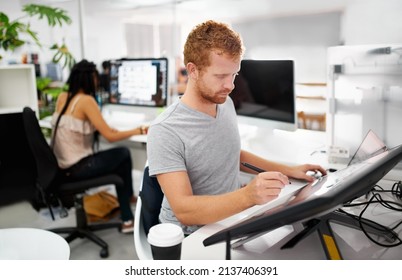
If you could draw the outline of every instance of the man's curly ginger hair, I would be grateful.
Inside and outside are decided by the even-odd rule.
[[[201,70],[210,65],[209,54],[213,51],[219,54],[223,54],[227,55],[235,60],[241,59],[244,52],[244,47],[240,35],[231,29],[227,24],[217,22],[210,20],[193,27],[195,28],[189,33],[183,50],[185,66],[190,62],[194,63],[200,71]]]

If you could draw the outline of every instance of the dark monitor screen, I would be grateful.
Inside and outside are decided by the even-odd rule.
[[[296,123],[295,97],[294,88],[294,62],[291,60],[242,60],[239,74],[234,81],[235,87],[230,96],[233,100],[235,105],[236,111],[238,115],[265,119],[292,124]]]
[[[225,241],[229,235],[231,240],[239,239],[236,242],[243,242],[243,239],[252,239],[274,229],[297,222],[321,216],[337,209],[345,203],[363,195],[371,190],[374,185],[400,161],[402,160],[402,145],[392,148],[356,164],[353,164],[343,169],[325,176],[309,184],[296,193],[293,197],[277,207],[269,209],[252,214],[239,222],[212,235],[205,239],[202,243],[206,246]]]
[[[110,76],[110,90],[109,103],[123,105],[131,105],[157,107],[163,107],[167,105],[168,91],[168,60],[165,58],[141,58],[137,59],[124,59],[111,61]]]

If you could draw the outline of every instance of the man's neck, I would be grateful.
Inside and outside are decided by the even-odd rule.
[[[206,100],[199,96],[196,92],[188,90],[187,89],[181,99],[182,102],[187,106],[193,109],[211,116],[215,118],[217,113],[217,105]]]

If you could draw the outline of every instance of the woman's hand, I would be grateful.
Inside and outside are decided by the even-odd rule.
[[[149,126],[143,125],[139,127],[140,131],[141,136],[142,135],[146,135],[148,132]]]

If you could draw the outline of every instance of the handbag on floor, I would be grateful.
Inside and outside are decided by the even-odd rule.
[[[119,208],[119,204],[117,198],[113,195],[105,191],[101,191],[91,195],[86,195],[83,197],[84,207],[85,212],[92,218],[105,219],[109,216]]]

